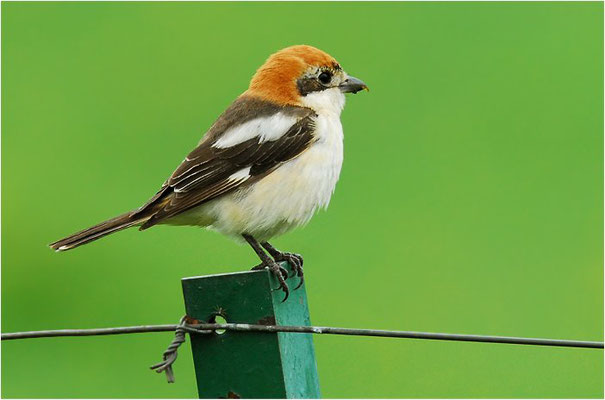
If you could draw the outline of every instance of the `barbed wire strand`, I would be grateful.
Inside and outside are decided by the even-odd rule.
[[[457,334],[405,331],[310,326],[289,326],[267,325],[243,324],[239,323],[213,324],[206,323],[192,324],[187,323],[187,316],[183,316],[178,325],[151,325],[93,329],[70,329],[5,333],[1,333],[1,340],[9,340],[50,337],[109,335],[138,333],[175,331],[175,337],[163,354],[163,361],[150,367],[158,373],[165,372],[169,383],[174,383],[174,374],[172,367],[177,357],[180,345],[185,342],[185,332],[192,334],[209,334],[219,330],[246,332],[328,334],[358,336],[383,337],[417,339],[492,343],[587,348],[604,348],[604,342],[571,340],[498,336]]]

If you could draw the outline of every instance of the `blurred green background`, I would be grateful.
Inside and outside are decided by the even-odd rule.
[[[100,327],[177,322],[183,312],[179,278],[190,276],[244,270],[257,263],[254,252],[214,233],[188,227],[159,227],[143,232],[128,230],[68,253],[54,254],[45,244],[139,205],[154,193],[223,109],[246,88],[253,71],[273,52],[290,44],[312,44],[334,55],[349,73],[366,81],[372,90],[349,98],[342,119],[345,131],[345,164],[329,210],[318,214],[309,225],[274,241],[277,247],[304,254],[312,322],[317,325],[594,340],[603,340],[603,3],[51,3],[4,3],[2,14],[2,331]],[[603,352],[598,350],[350,337],[314,337],[322,392],[325,397],[603,397]],[[158,360],[172,337],[170,333],[109,337],[43,339],[2,343],[2,397],[195,397],[196,391],[189,346],[185,345],[175,367],[177,383],[171,386],[147,367]]]

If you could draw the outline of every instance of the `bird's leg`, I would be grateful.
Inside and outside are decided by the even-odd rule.
[[[304,281],[303,264],[303,259],[301,255],[293,253],[283,252],[280,251],[275,248],[269,243],[265,241],[260,244],[266,249],[276,262],[286,261],[291,265],[296,274],[300,278],[300,282],[294,290],[298,289],[302,285]]]
[[[283,290],[285,294],[284,301],[288,298],[289,294],[289,289],[287,284],[285,280],[288,276],[287,270],[280,265],[265,253],[259,242],[250,235],[244,234],[241,236],[247,241],[257,254],[261,260],[261,264],[254,267],[253,270],[268,268],[278,280],[280,284],[279,289]]]

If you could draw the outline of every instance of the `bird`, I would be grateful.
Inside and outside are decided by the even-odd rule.
[[[209,228],[252,247],[261,262],[253,270],[268,269],[277,279],[286,301],[290,292],[287,282],[288,274],[279,262],[288,261],[299,280],[298,289],[304,281],[303,258],[299,254],[279,251],[268,242],[272,239],[307,223],[317,210],[327,207],[339,177],[343,160],[343,131],[340,116],[345,104],[345,94],[370,89],[363,81],[347,74],[336,60],[326,52],[309,45],[294,45],[274,52],[254,74],[247,89],[218,117],[195,147],[149,200],[140,207],[51,243],[50,248],[59,252],[70,250],[127,228],[138,227],[142,231],[158,224],[194,226]]]

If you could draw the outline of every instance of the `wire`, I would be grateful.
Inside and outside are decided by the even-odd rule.
[[[194,334],[211,334],[217,330],[247,332],[286,333],[331,334],[342,335],[400,338],[478,342],[515,344],[526,345],[555,346],[587,348],[604,348],[604,342],[550,339],[497,336],[471,335],[422,332],[343,328],[331,327],[259,325],[231,323],[221,324],[190,324],[187,316],[183,316],[177,325],[151,325],[94,329],[70,329],[5,333],[1,334],[1,340],[11,340],[32,338],[78,336],[109,335],[151,332],[175,331],[175,336],[169,346],[164,352],[162,361],[149,367],[159,373],[165,372],[168,383],[174,383],[175,379],[172,367],[177,358],[180,345],[185,342],[185,331]]]
[[[135,333],[164,332],[175,331],[179,325],[150,325],[123,327],[91,329],[71,329],[53,330],[33,331],[9,333],[1,333],[1,340],[10,340],[36,338],[53,337],[85,336],[108,335],[114,335]],[[201,333],[194,329],[187,329],[192,333]]]
[[[499,336],[471,335],[421,332],[365,329],[340,328],[332,327],[298,326],[252,325],[244,324],[199,324],[198,329],[207,330],[223,329],[236,331],[275,332],[307,333],[381,337],[439,340],[481,342],[532,345],[573,347],[594,348],[603,348],[605,343],[601,342],[567,340],[513,337]]]
[[[186,332],[198,334],[207,334],[217,330],[237,331],[241,332],[294,333],[328,334],[343,335],[402,338],[436,340],[478,342],[565,347],[588,348],[604,348],[604,342],[571,340],[498,336],[474,335],[423,332],[344,328],[332,327],[304,326],[253,325],[248,324],[229,323],[225,324],[186,324],[181,326]],[[49,337],[78,336],[109,335],[152,332],[176,331],[181,324],[176,325],[150,325],[94,329],[73,329],[2,333],[1,340],[10,340]]]

